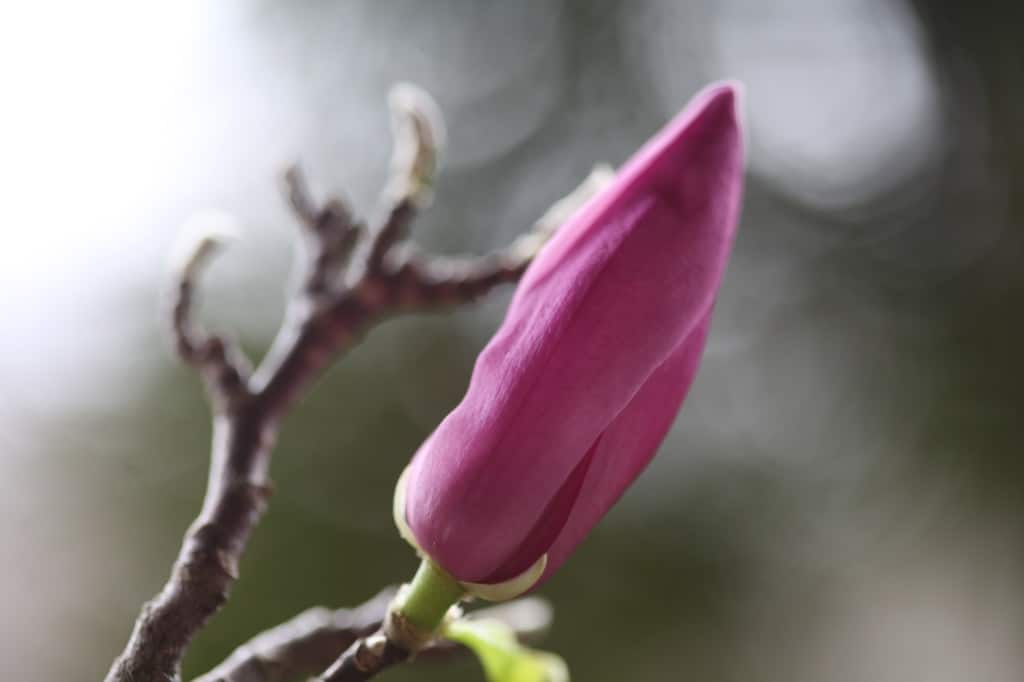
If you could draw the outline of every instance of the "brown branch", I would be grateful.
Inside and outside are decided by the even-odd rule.
[[[372,633],[380,626],[388,605],[395,594],[395,589],[387,589],[357,608],[332,611],[322,607],[312,608],[283,624],[264,632],[236,649],[223,663],[194,682],[284,682],[298,678],[305,679],[323,670],[357,639]]]
[[[296,679],[305,679],[322,671],[359,639],[371,635],[381,627],[388,607],[396,592],[395,588],[388,588],[357,608],[332,610],[321,607],[312,608],[284,623],[260,634],[239,647],[220,665],[193,682],[285,682]],[[510,627],[521,641],[535,641],[549,630],[553,613],[547,602],[539,597],[527,597],[504,604],[481,609],[469,614],[467,618],[493,618],[501,621]],[[461,650],[460,646],[446,640],[434,640],[418,656],[429,659],[443,657]]]
[[[193,218],[184,230],[174,264],[176,289],[173,293],[171,311],[171,330],[178,355],[198,371],[204,382],[208,396],[218,411],[228,410],[228,403],[236,403],[247,397],[247,383],[252,365],[236,344],[226,340],[221,336],[208,333],[194,321],[194,292],[198,275],[209,260],[233,235],[228,218],[215,214],[205,214]]]
[[[354,222],[348,206],[342,201],[335,199],[329,200],[322,208],[318,208],[307,187],[300,170],[293,166],[284,175],[285,192],[289,203],[304,229],[307,245],[307,271],[303,285],[304,291],[314,297],[326,296],[339,285],[337,281],[355,247],[365,230],[359,223]]]
[[[396,307],[403,309],[414,309],[422,306],[449,305],[472,301],[499,284],[519,280],[533,256],[518,257],[511,248],[482,257],[460,258],[415,255],[410,253],[396,258],[390,265],[398,281]]]
[[[410,659],[412,653],[387,638],[383,632],[378,631],[373,634],[356,640],[320,677],[316,678],[318,682],[364,682],[396,664],[402,663]]]
[[[388,606],[396,591],[390,587],[356,609],[341,609],[333,611],[320,607],[309,609],[286,623],[266,631],[239,647],[221,664],[193,682],[286,682],[297,679],[305,679],[322,671],[359,639],[371,635],[381,627]],[[529,597],[498,606],[485,608],[469,614],[468,618],[495,618],[505,623],[524,641],[534,641],[551,627],[552,611],[546,601],[536,597]],[[442,658],[463,650],[460,646],[440,638],[430,643],[418,656],[424,659]]]
[[[376,597],[372,608],[378,608],[376,628],[357,634],[351,627],[341,632],[329,627],[314,632],[286,631],[284,626],[269,631],[238,650],[221,666],[194,682],[285,682],[299,676],[314,674],[332,661],[336,662],[317,679],[327,682],[363,682],[392,666],[410,659],[410,653],[386,638],[382,631],[387,603],[381,609]],[[550,605],[540,597],[526,597],[504,604],[483,608],[468,614],[467,619],[496,619],[507,625],[522,642],[536,641],[550,629],[553,614]],[[439,638],[431,641],[415,655],[417,660],[441,658],[464,651],[464,646]],[[324,643],[315,661],[306,652],[315,638]],[[347,621],[352,617],[344,610],[333,613],[325,612],[319,617]],[[330,659],[324,662],[320,656],[331,646],[336,647]],[[328,632],[333,636],[330,643],[326,643]],[[360,626],[369,626],[368,619]]]
[[[201,374],[214,412],[210,472],[202,510],[187,532],[169,578],[160,593],[143,607],[127,645],[108,672],[107,682],[179,681],[180,663],[191,640],[226,601],[249,537],[265,510],[271,489],[268,473],[271,453],[282,417],[328,364],[353,345],[372,325],[395,313],[472,300],[500,283],[517,279],[551,227],[518,243],[511,251],[484,259],[452,261],[397,257],[416,211],[429,195],[441,132],[432,128],[427,95],[420,93],[397,101],[397,126],[393,176],[385,193],[388,209],[380,226],[368,234],[338,200],[317,206],[296,169],[285,176],[287,198],[304,230],[303,280],[288,305],[280,331],[260,367],[254,373],[239,350],[219,336],[207,334],[193,320],[194,283],[201,268],[220,240],[209,228],[192,241],[177,269],[170,323],[179,356]],[[381,660],[392,659],[386,646]]]

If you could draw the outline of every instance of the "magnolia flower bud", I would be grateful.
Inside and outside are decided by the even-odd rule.
[[[524,591],[556,570],[647,465],[667,433],[697,372],[722,275],[732,246],[740,208],[743,156],[735,84],[718,84],[708,88],[627,163],[613,182],[573,215],[540,252],[519,285],[502,326],[478,358],[466,396],[416,453],[396,492],[396,518],[405,535],[427,559],[476,594],[502,599]]]

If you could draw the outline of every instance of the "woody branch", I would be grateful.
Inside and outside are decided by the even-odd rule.
[[[332,610],[321,607],[311,608],[288,621],[262,633],[240,646],[216,668],[198,678],[195,682],[287,682],[316,675],[327,667],[354,642],[375,632],[384,621],[388,607],[396,591],[389,587],[357,608]],[[478,618],[495,619],[505,624],[523,641],[529,642],[542,636],[550,627],[553,612],[547,602],[537,597],[527,597],[507,603],[478,610],[468,615],[470,619]],[[438,639],[433,641],[418,654],[421,659],[442,659],[462,651],[462,647],[452,642]]]

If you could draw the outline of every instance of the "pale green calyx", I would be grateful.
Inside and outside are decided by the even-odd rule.
[[[468,594],[478,597],[487,601],[497,602],[510,600],[521,595],[533,587],[542,576],[546,567],[548,557],[545,553],[534,564],[518,575],[508,580],[497,583],[483,583],[461,582]]]

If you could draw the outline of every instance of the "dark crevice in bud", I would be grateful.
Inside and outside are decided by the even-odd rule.
[[[525,537],[502,565],[483,580],[478,582],[489,583],[503,582],[521,574],[536,562],[553,544],[566,524],[581,492],[585,478],[603,437],[603,432],[597,438],[581,460],[574,468]]]

